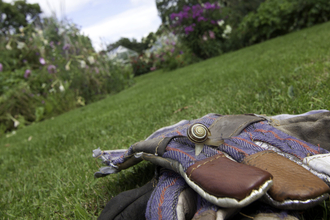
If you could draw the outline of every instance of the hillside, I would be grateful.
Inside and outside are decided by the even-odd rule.
[[[161,127],[173,124],[183,119],[194,119],[209,113],[231,114],[252,113],[272,115],[284,113],[296,114],[315,109],[329,109],[330,103],[330,75],[330,22],[316,26],[262,43],[169,72],[158,71],[137,77],[135,85],[117,94],[100,101],[64,114],[52,119],[37,123],[17,131],[15,135],[0,138],[0,170],[1,174],[0,217],[7,219],[42,219],[46,218],[59,219],[69,218],[86,219],[97,216],[110,196],[147,181],[150,176],[146,171],[143,178],[137,176],[136,172],[150,170],[147,164],[110,177],[94,179],[93,174],[99,168],[92,156],[92,150],[99,147],[103,149],[114,149],[127,148],[132,144],[147,137],[154,131]]]

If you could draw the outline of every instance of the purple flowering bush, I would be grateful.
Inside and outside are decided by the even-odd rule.
[[[53,18],[44,18],[42,24],[31,24],[30,26],[20,29],[20,33],[12,35],[6,38],[0,36],[0,135],[8,131],[22,127],[31,123],[37,121],[52,117],[75,108],[103,98],[108,94],[114,93],[126,88],[132,83],[132,70],[128,67],[124,67],[119,63],[113,63],[106,57],[95,52],[88,37],[81,35],[78,27],[70,22],[63,21],[59,22]]]
[[[190,6],[184,6],[182,11],[178,13],[171,14],[170,18],[171,22],[171,26],[173,33],[177,35],[182,42],[184,44],[195,54],[199,57],[205,59],[218,55],[222,53],[222,46],[230,36],[231,30],[231,25],[226,24],[224,15],[221,12],[221,6],[217,2],[213,3],[207,3]]]

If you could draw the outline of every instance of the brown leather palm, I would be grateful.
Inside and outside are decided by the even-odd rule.
[[[216,155],[197,162],[193,165],[188,168],[186,172],[187,176],[191,180],[199,186],[208,193],[215,196],[220,198],[225,197],[234,198],[238,200],[241,200],[251,194],[252,190],[256,189],[257,190],[267,181],[272,179],[272,176],[267,172],[258,168],[238,163],[231,160],[225,157],[225,155]]]
[[[242,163],[256,167],[264,170],[272,174],[273,178],[273,185],[268,192],[271,197],[275,200],[281,202],[285,200],[302,200],[302,201],[316,198],[330,191],[329,187],[324,183],[321,179],[314,175],[304,168],[286,158],[272,151],[264,151],[256,154],[251,155],[245,158]]]

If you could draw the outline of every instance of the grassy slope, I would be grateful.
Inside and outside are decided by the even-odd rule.
[[[158,128],[175,123],[180,120],[197,118],[211,112],[226,114],[255,113],[262,114],[301,113],[314,109],[329,109],[330,37],[330,22],[218,57],[174,71],[168,72],[157,71],[137,78],[136,85],[120,93],[93,104],[67,113],[53,119],[38,123],[18,131],[16,135],[8,138],[4,137],[0,138],[0,218],[27,219],[51,218],[60,219],[84,218],[88,219],[99,214],[104,204],[110,196],[143,183],[151,176],[145,172],[142,177],[135,174],[140,170],[151,170],[147,164],[112,176],[95,180],[92,175],[99,167],[92,157],[92,150],[96,148],[107,149],[126,148],[137,141],[145,138]]]

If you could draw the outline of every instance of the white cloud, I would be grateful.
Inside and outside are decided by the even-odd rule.
[[[142,37],[147,35],[152,31],[156,31],[160,24],[160,19],[158,16],[156,6],[148,4],[150,5],[145,5],[131,9],[117,15],[108,18],[92,26],[87,27],[82,29],[82,32],[90,37],[94,46],[98,51],[101,43],[100,37],[110,42],[114,42],[121,37],[135,38],[140,41]],[[137,0],[130,0],[133,1],[139,1]]]

